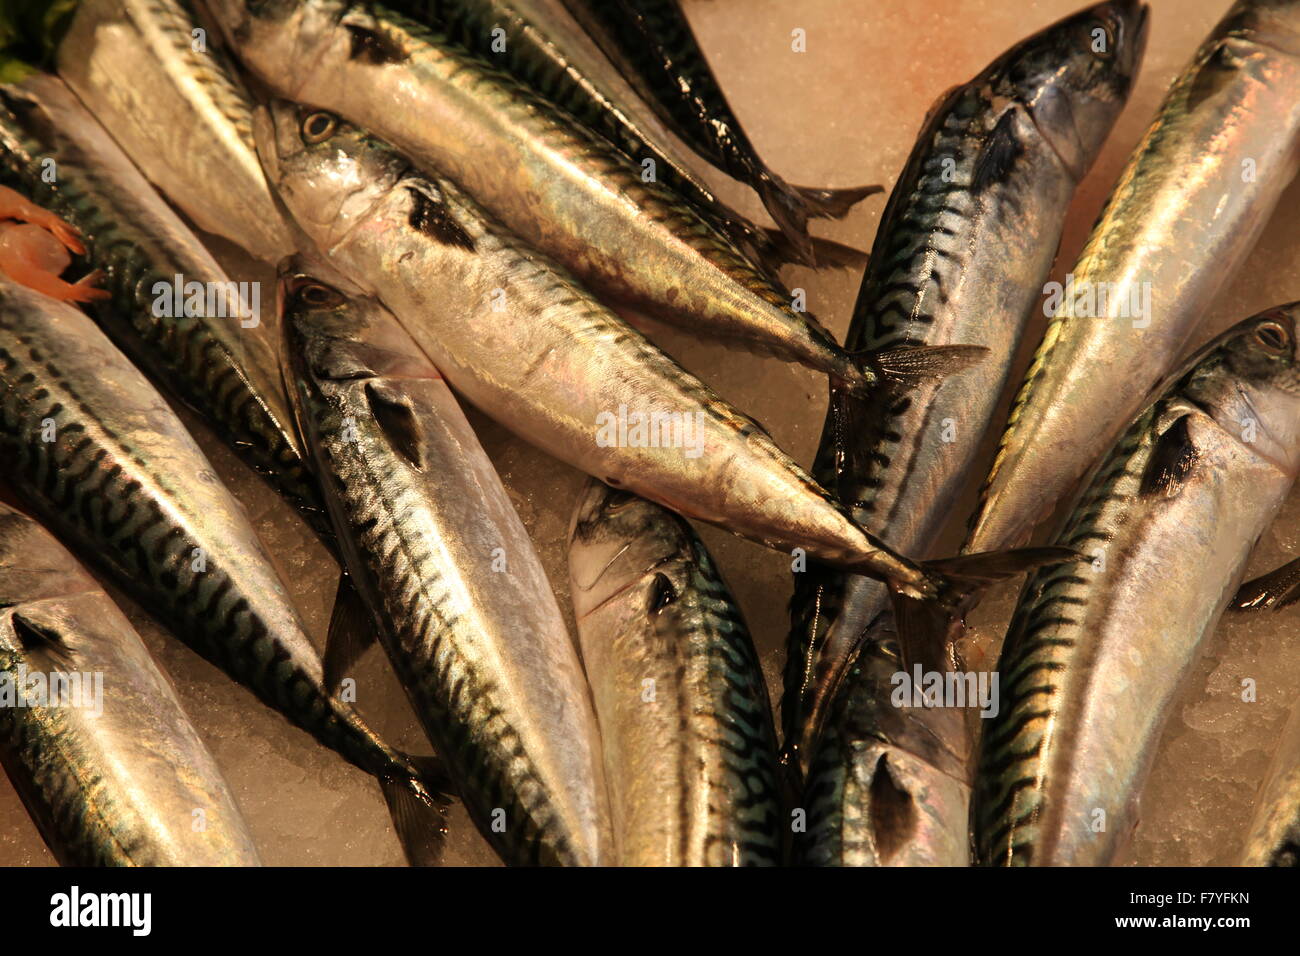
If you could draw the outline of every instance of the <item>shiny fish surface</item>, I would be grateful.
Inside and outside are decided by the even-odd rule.
[[[379,6],[330,0],[247,2],[243,0],[215,0],[212,5],[244,65],[282,97],[332,111],[386,139],[432,174],[448,176],[522,240],[565,267],[596,292],[706,337],[806,364],[856,388],[870,388],[880,377],[868,364],[847,354],[808,312],[797,311],[793,301],[691,207],[659,183],[644,181],[640,167],[599,136],[591,133],[518,82],[432,30]]]
[[[607,862],[613,851],[595,718],[580,662],[536,553],[492,466],[443,379],[388,312],[372,300],[352,298],[292,264],[282,273],[287,380],[294,383],[298,418],[323,474],[353,583],[376,620],[381,639],[417,714],[483,835],[509,863],[587,865]]]
[[[254,302],[251,284],[235,284],[59,79],[38,73],[18,84],[0,87],[0,174],[38,202],[77,228],[86,246],[89,265],[102,271],[112,299],[93,310],[96,319],[115,342],[199,414],[253,468],[272,482],[318,531],[328,527],[316,485],[298,449],[279,375],[270,302],[263,322],[260,289]],[[205,302],[198,309],[188,309],[189,294],[174,302],[176,275],[184,286],[201,282]],[[52,182],[46,174],[51,160],[57,173]]]
[[[169,680],[157,669],[136,632],[98,584],[50,534],[28,517],[0,503],[0,680],[15,697],[0,704],[0,759],[56,857],[67,866],[257,866],[260,862],[250,835],[220,771],[184,713]],[[38,674],[44,682],[44,692],[31,682]],[[15,703],[21,689],[25,703]],[[194,826],[200,812],[204,826]]]
[[[1135,2],[1117,2],[1092,6],[1033,35],[1007,51],[972,81],[947,93],[931,113],[887,207],[846,339],[853,350],[964,343],[987,347],[986,360],[960,375],[904,393],[883,391],[865,402],[838,391],[832,397],[813,474],[849,506],[856,519],[908,554],[926,555],[958,500],[1007,380],[1031,310],[1050,271],[1069,203],[1125,102],[1145,43],[1145,8]],[[787,756],[805,770],[828,705],[858,647],[890,631],[887,592],[875,582],[815,566],[796,577],[784,707]],[[1103,30],[1112,45],[1106,57],[1091,51],[1091,30]],[[924,723],[930,715],[919,711],[908,719]],[[877,654],[897,656],[897,649],[878,648]]]
[[[758,659],[742,617],[703,544],[682,518],[633,495],[591,480],[581,494],[571,523],[569,558],[572,591],[583,657],[600,720],[622,866],[756,866],[780,863],[782,819],[771,711]]]
[[[1129,161],[1073,269],[1073,285],[1065,291],[1017,395],[966,542],[972,552],[1015,546],[1027,539],[1034,526],[1066,495],[1148,398],[1148,391],[1176,364],[1221,285],[1243,262],[1300,162],[1300,3],[1295,0],[1242,0],[1233,6],[1173,84],[1157,117]]]
[[[754,422],[735,411],[587,293],[566,274],[494,222],[449,181],[415,172],[392,148],[328,114],[279,102],[258,119],[258,136],[271,180],[301,227],[350,281],[375,294],[396,315],[456,391],[520,436],[563,461],[673,509],[784,551],[802,547],[811,555],[887,579],[904,594],[930,597],[937,587],[921,568],[899,557],[856,525]]]
[[[272,200],[252,145],[251,103],[224,54],[196,16],[190,0],[81,0],[73,21],[57,52],[58,72],[147,177],[201,229],[230,240],[264,261],[274,262],[295,251],[294,243]]]
[[[1300,372],[1296,352],[1298,303],[1245,320],[1205,348],[1128,428],[1088,481],[1055,541],[1092,557],[1090,563],[1064,565],[1032,575],[1020,597],[999,662],[1001,699],[998,715],[985,723],[972,806],[972,823],[978,860],[997,865],[1106,865],[1114,859],[1136,824],[1138,801],[1169,709],[1237,589],[1253,545],[1277,514],[1300,469]]]
[[[0,473],[48,528],[75,546],[190,647],[254,692],[261,700],[366,771],[379,776],[395,814],[417,826],[420,808],[436,818],[432,797],[411,762],[382,743],[352,709],[324,690],[322,664],[262,545],[244,513],[164,400],[82,311],[0,279]]]

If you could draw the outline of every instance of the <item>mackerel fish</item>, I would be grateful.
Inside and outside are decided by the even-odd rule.
[[[352,296],[301,263],[288,262],[281,272],[287,382],[291,382],[300,427],[318,462],[353,585],[373,616],[380,637],[420,720],[482,833],[507,863],[589,865],[608,862],[612,848],[596,720],[580,662],[532,543],[488,459],[446,384],[389,312],[373,300]]]
[[[742,616],[702,542],[683,519],[647,501],[592,480],[583,489],[571,522],[569,559],[574,607],[583,655],[602,730],[622,866],[772,866],[780,863],[783,824],[772,714],[760,665]]]
[[[865,532],[750,419],[738,413],[595,299],[564,272],[490,218],[450,181],[415,171],[394,149],[330,114],[277,100],[256,120],[258,139],[270,179],[299,225],[346,278],[390,309],[459,394],[526,440],[583,471],[672,509],[783,551],[799,547],[816,558],[888,580],[897,593],[926,600],[939,594],[939,579]]]
[[[27,516],[0,503],[0,759],[48,845],[62,864],[76,866],[258,866],[258,853],[223,776],[182,709],[171,684],[153,662],[136,632],[98,584],[48,532]],[[202,813],[203,827],[195,827],[196,813]]]
[[[962,375],[901,394],[883,391],[867,400],[833,393],[813,474],[865,523],[907,554],[925,554],[949,519],[978,454],[1042,284],[1048,278],[1071,199],[1125,103],[1145,44],[1146,7],[1121,0],[1085,8],[1015,45],[971,81],[947,93],[932,111],[886,209],[846,340],[853,349],[962,342],[987,347],[988,359]],[[802,841],[821,847],[812,855],[849,864],[965,864],[967,738],[961,718],[943,710],[911,708],[890,715],[891,677],[902,670],[886,589],[871,581],[815,565],[796,576],[784,703],[786,758],[793,776],[805,775],[833,698],[845,679],[858,682],[837,712],[842,722],[808,785],[827,815],[816,815]],[[910,645],[906,650],[927,669],[950,670],[948,649]],[[897,800],[898,812],[853,813],[839,801],[873,801]],[[950,831],[940,840],[927,827],[909,835],[905,827],[927,818]],[[912,806],[913,801],[942,794],[941,807]],[[1093,52],[1093,30],[1106,38],[1106,54]],[[841,831],[851,823],[864,829],[854,838]],[[870,660],[852,668],[860,647]],[[895,833],[873,832],[873,824],[895,827]],[[932,751],[942,756],[939,766],[928,763]],[[851,790],[845,774],[860,778]]]
[[[977,861],[993,865],[1107,865],[1118,855],[1136,823],[1138,800],[1170,709],[1241,581],[1251,549],[1280,509],[1300,470],[1300,366],[1297,355],[1298,302],[1266,311],[1234,327],[1201,350],[1133,422],[1090,476],[1055,541],[1092,556],[1092,563],[1038,571],[1026,582],[1000,657],[1000,708],[984,729],[971,807]]]

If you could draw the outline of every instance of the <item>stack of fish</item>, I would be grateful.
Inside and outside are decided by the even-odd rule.
[[[930,559],[989,434],[1079,186],[1127,101],[1147,40],[1147,8],[1137,0],[1099,2],[1022,40],[935,104],[887,202],[870,256],[809,233],[809,220],[842,217],[879,187],[794,187],[764,163],[731,108],[677,0],[386,0],[79,0],[41,69],[9,61],[0,92],[0,482],[22,511],[0,505],[0,676],[9,688],[103,675],[102,720],[57,695],[0,703],[0,759],[53,853],[70,864],[257,864],[258,855],[221,772],[132,628],[78,558],[201,656],[379,782],[408,861],[438,864],[454,800],[504,862],[519,865],[941,865],[1110,862],[1124,843],[1163,720],[1300,470],[1300,305],[1279,306],[1245,321],[1178,364],[1214,291],[1241,261],[1300,162],[1300,0],[1239,0],[1180,77],[1124,172],[1073,273],[1083,285],[1154,282],[1163,298],[1138,350],[1116,313],[1095,322],[1069,292],[1030,365],[960,555]],[[623,317],[628,313],[827,375],[830,404],[812,473]],[[295,509],[338,563],[340,583],[324,652],[318,651],[267,548],[162,393],[186,406]],[[459,401],[591,478],[572,511],[568,550],[576,642],[512,500]],[[779,746],[766,684],[744,617],[689,518],[791,554],[795,583]],[[981,722],[969,707],[897,692],[900,677],[961,684],[963,620],[988,584],[1029,573],[998,667],[1006,700]],[[365,725],[347,689],[369,644],[381,644],[435,756],[403,754]],[[1279,752],[1244,859],[1300,863],[1296,741]],[[784,265],[866,269],[846,340],[840,344],[779,276]],[[257,285],[232,281],[185,221],[277,267],[276,321],[262,322]],[[723,201],[695,168],[698,159],[754,190],[775,226],[764,227]],[[1300,573],[1289,567],[1242,593],[1242,606],[1287,604]],[[1074,491],[1061,528],[1034,541],[1034,527]],[[1225,192],[1246,154],[1259,174]]]

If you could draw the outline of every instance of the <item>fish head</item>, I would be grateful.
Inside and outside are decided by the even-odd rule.
[[[275,99],[254,115],[254,135],[267,178],[299,226],[325,251],[332,249],[390,192],[409,166],[392,148],[331,113]]]
[[[992,68],[995,89],[1023,105],[1043,137],[1051,144],[1068,170],[1079,180],[1087,171],[1126,102],[1145,47],[1148,9],[1140,0],[1113,0],[1091,6],[1046,28],[1011,49]]]
[[[329,266],[300,255],[286,258],[279,266],[277,301],[285,342],[283,353],[287,382],[295,381],[319,388],[331,383],[344,383],[380,377],[415,378],[440,377],[395,318],[378,300],[357,288]]]
[[[1211,415],[1221,427],[1290,475],[1300,474],[1300,356],[1297,344],[1300,340],[1300,302],[1270,308],[1235,325],[1206,348],[1184,383],[1183,393]]]
[[[655,612],[665,599],[664,589],[677,592],[675,560],[691,549],[691,536],[679,519],[654,504],[631,493],[591,479],[584,487],[571,520],[569,553],[572,597],[576,617],[581,618],[626,592],[633,612]]]
[[[243,65],[264,80],[274,77],[278,88],[284,82],[298,89],[305,85],[314,67],[324,61],[327,48],[339,43],[338,25],[346,11],[346,5],[339,0],[205,0],[206,8]],[[281,92],[296,95],[294,91],[281,88]]]

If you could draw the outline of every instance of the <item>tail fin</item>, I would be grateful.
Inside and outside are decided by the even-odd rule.
[[[393,773],[380,778],[381,788],[397,834],[409,864],[413,866],[440,866],[447,831],[444,814],[450,799],[447,795],[452,789],[449,779],[440,761],[432,757],[410,757],[406,759],[412,771],[408,774]]]
[[[980,591],[991,584],[1043,566],[1088,559],[1075,550],[1062,547],[1031,547],[1000,552],[988,552],[924,562],[922,568],[935,586],[938,597],[931,600],[918,599],[893,589],[891,598],[898,628],[900,654],[903,670],[909,670],[916,661],[928,670],[958,669],[954,647],[966,614],[974,607]]]
[[[808,218],[842,218],[853,206],[866,197],[883,191],[883,186],[875,185],[846,189],[818,189],[792,186],[771,173],[765,173],[755,186],[764,205],[781,231],[802,254],[803,261],[815,264],[816,258],[807,226]]]
[[[1233,610],[1255,610],[1260,609],[1279,610],[1300,601],[1300,559],[1296,559],[1271,572],[1246,583],[1239,589],[1230,606]]]

